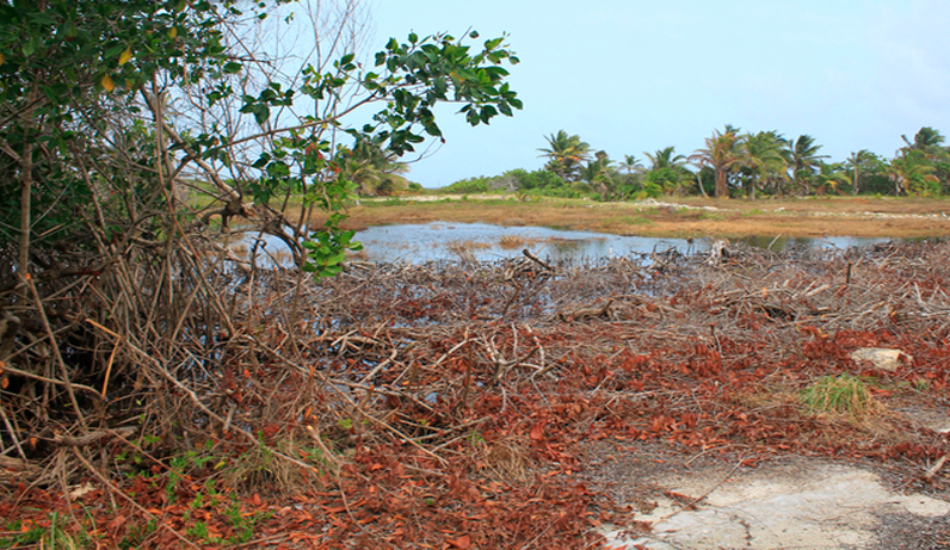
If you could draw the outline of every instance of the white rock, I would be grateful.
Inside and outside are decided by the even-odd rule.
[[[876,369],[892,372],[896,371],[901,365],[900,357],[903,355],[908,362],[913,362],[913,357],[900,350],[884,348],[859,348],[850,354],[850,358],[857,363],[870,363]]]

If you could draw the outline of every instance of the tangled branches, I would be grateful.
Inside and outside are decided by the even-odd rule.
[[[607,438],[671,441],[686,448],[778,450],[938,460],[945,442],[891,414],[875,427],[817,419],[789,398],[813,379],[861,369],[848,354],[862,346],[897,346],[915,358],[912,365],[879,379],[895,388],[928,388],[926,395],[937,406],[950,380],[950,300],[945,293],[950,247],[947,243],[888,244],[866,249],[793,251],[781,254],[735,247],[719,264],[673,252],[577,265],[552,265],[531,257],[488,264],[351,264],[338,277],[316,281],[296,269],[241,270],[215,240],[195,237],[181,243],[174,255],[139,244],[118,254],[100,271],[6,287],[0,400],[4,481],[47,485],[91,470],[106,485],[115,473],[164,476],[170,496],[198,498],[199,488],[172,482],[188,475],[247,492],[334,488],[322,505],[349,510],[352,521],[340,528],[355,540],[370,533],[360,514],[410,515],[417,521],[463,522],[462,516],[420,516],[411,503],[435,494],[472,507],[485,506],[465,479],[492,479],[500,495],[546,494],[547,531],[529,522],[505,521],[478,540],[491,544],[511,536],[582,545],[587,515],[599,497],[581,488],[559,493],[538,473],[581,471],[582,443]],[[376,526],[372,537],[389,537],[418,524]],[[557,510],[569,504],[577,509],[576,522],[560,522]],[[509,513],[540,514],[506,499]],[[401,487],[408,478],[416,479],[411,498]],[[140,495],[151,491],[136,481]]]
[[[112,442],[151,441],[150,455],[167,456],[204,444],[271,447],[297,468],[311,467],[293,447],[314,447],[334,463],[347,447],[381,438],[409,443],[433,459],[486,418],[471,418],[476,402],[492,396],[508,407],[508,391],[527,383],[562,384],[609,358],[665,353],[669,359],[702,350],[714,371],[743,363],[743,349],[777,365],[802,352],[808,337],[844,331],[913,334],[936,345],[950,331],[944,267],[950,250],[946,244],[915,243],[842,251],[803,251],[780,255],[748,249],[715,268],[698,257],[671,253],[662,258],[623,258],[588,266],[548,266],[527,258],[490,264],[353,265],[337,278],[315,282],[300,272],[283,270],[245,272],[228,267],[227,255],[197,241],[187,241],[172,258],[153,250],[152,261],[128,263],[127,256],[148,253],[144,247],[116,255],[108,269],[50,282],[30,282],[26,299],[4,309],[3,455],[41,463],[65,446],[84,447]]]

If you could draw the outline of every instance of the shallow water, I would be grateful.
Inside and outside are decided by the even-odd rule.
[[[683,254],[707,252],[717,238],[682,239],[616,235],[583,231],[563,230],[530,226],[503,226],[480,223],[435,222],[427,224],[405,224],[372,227],[357,233],[355,239],[363,244],[364,250],[350,256],[361,260],[380,263],[402,262],[423,263],[428,261],[459,260],[491,261],[520,256],[525,248],[545,260],[574,262],[624,256],[648,255],[653,252],[664,252],[672,248]],[[884,242],[889,239],[842,237],[805,238],[789,238],[770,236],[755,236],[741,239],[745,244],[778,252],[787,248],[831,248],[842,249]],[[286,248],[282,241],[265,235],[264,240],[272,253]],[[256,236],[248,238],[248,245]]]
[[[389,262],[404,261],[418,263],[433,260],[448,260],[464,258],[487,261],[519,256],[525,247],[543,259],[572,261],[644,254],[676,248],[680,253],[707,252],[716,238],[687,239],[626,236],[580,231],[550,229],[542,227],[507,227],[489,224],[436,222],[428,224],[410,224],[373,227],[357,233],[356,239],[363,243],[364,251],[358,256],[362,259],[375,262]],[[742,240],[749,245],[779,251],[788,247],[823,248],[846,248],[884,242],[888,239],[877,239],[842,237],[829,237],[817,239],[795,238],[778,238],[773,237],[752,237]]]

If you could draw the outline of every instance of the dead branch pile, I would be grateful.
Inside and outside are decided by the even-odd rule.
[[[541,383],[553,393],[560,383],[611,367],[610,360],[665,355],[665,363],[714,359],[713,370],[744,364],[753,354],[761,369],[772,370],[807,353],[812,341],[836,332],[912,334],[924,345],[939,346],[950,331],[950,300],[945,293],[950,244],[921,242],[844,250],[811,250],[777,254],[744,248],[717,265],[673,252],[648,258],[622,258],[587,266],[552,266],[531,257],[490,264],[352,265],[337,278],[315,282],[305,274],[284,270],[245,272],[228,268],[225,253],[212,261],[194,245],[175,248],[181,259],[129,263],[120,254],[108,268],[15,290],[26,296],[3,311],[2,455],[31,464],[51,457],[61,448],[111,444],[148,446],[156,457],[202,445],[270,446],[299,470],[309,464],[297,448],[315,449],[333,463],[347,447],[376,438],[405,442],[434,457],[487,418],[471,418],[468,410],[488,392],[509,406],[510,393],[525,383]],[[615,380],[602,380],[590,391],[625,388]]]
[[[214,241],[193,239],[161,251],[135,246],[94,271],[72,266],[68,276],[7,286],[0,336],[1,482],[48,484],[85,470],[108,486],[113,473],[210,477],[229,487],[295,489],[336,479],[338,490],[324,495],[321,506],[348,510],[351,523],[326,537],[369,537],[368,517],[412,517],[419,523],[376,527],[372,537],[386,537],[410,527],[432,533],[427,521],[460,531],[485,503],[459,475],[489,476],[500,495],[546,494],[544,513],[509,499],[495,503],[511,513],[483,543],[524,536],[563,545],[591,526],[582,519],[597,497],[576,487],[565,493],[534,471],[581,472],[580,443],[608,438],[633,441],[660,439],[703,452],[798,452],[899,459],[916,468],[947,455],[946,436],[912,426],[896,412],[900,397],[910,391],[919,404],[945,407],[950,374],[950,299],[947,295],[950,242],[918,242],[842,250],[797,250],[781,253],[734,247],[716,261],[675,251],[575,265],[554,265],[532,256],[494,263],[352,264],[339,277],[315,281],[297,270],[241,270]],[[806,411],[794,397],[814,379],[848,373],[871,374],[880,388],[873,396],[896,399],[890,413],[844,422]],[[848,357],[855,348],[876,346],[902,349],[913,361],[894,373],[869,373]],[[417,503],[436,494],[471,508],[457,516],[420,516]],[[137,500],[159,506],[169,497],[136,481]],[[545,531],[532,530],[530,518],[541,514],[555,522]],[[558,523],[565,505],[577,508],[576,522]],[[202,487],[168,483],[184,498]],[[925,479],[939,484],[939,472]]]

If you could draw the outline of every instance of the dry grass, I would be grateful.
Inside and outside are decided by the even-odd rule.
[[[451,251],[456,254],[468,252],[475,250],[484,250],[492,247],[491,244],[478,241],[468,240],[462,241],[452,241],[445,246]]]
[[[513,479],[520,480],[525,479],[535,463],[530,457],[530,450],[522,440],[514,437],[508,437],[491,443],[484,442],[480,446],[479,458],[484,466],[486,468],[499,478],[509,480]]]
[[[525,245],[526,241],[524,238],[514,235],[506,235],[500,238],[499,244],[502,249],[510,250],[520,248]]]
[[[790,237],[808,237],[833,236],[919,238],[950,235],[950,217],[944,217],[942,213],[950,213],[950,201],[945,199],[828,197],[819,199],[745,200],[734,199],[722,200],[694,198],[676,198],[673,207],[646,203],[596,203],[588,201],[561,199],[547,199],[531,204],[498,199],[430,202],[410,202],[389,206],[376,205],[355,207],[350,212],[349,228],[358,229],[378,225],[400,223],[428,223],[438,221],[511,225],[515,219],[522,225],[663,237],[778,235]]]
[[[249,446],[244,452],[229,461],[223,475],[225,485],[239,491],[248,492],[260,491],[263,487],[276,494],[292,489],[298,491],[303,487],[319,487],[325,474],[333,470],[333,464],[326,461],[321,449],[298,442],[291,434],[278,440],[270,446],[263,443]],[[275,449],[284,455],[302,459],[314,465],[309,471],[274,454]],[[322,469],[317,465],[324,465]]]

